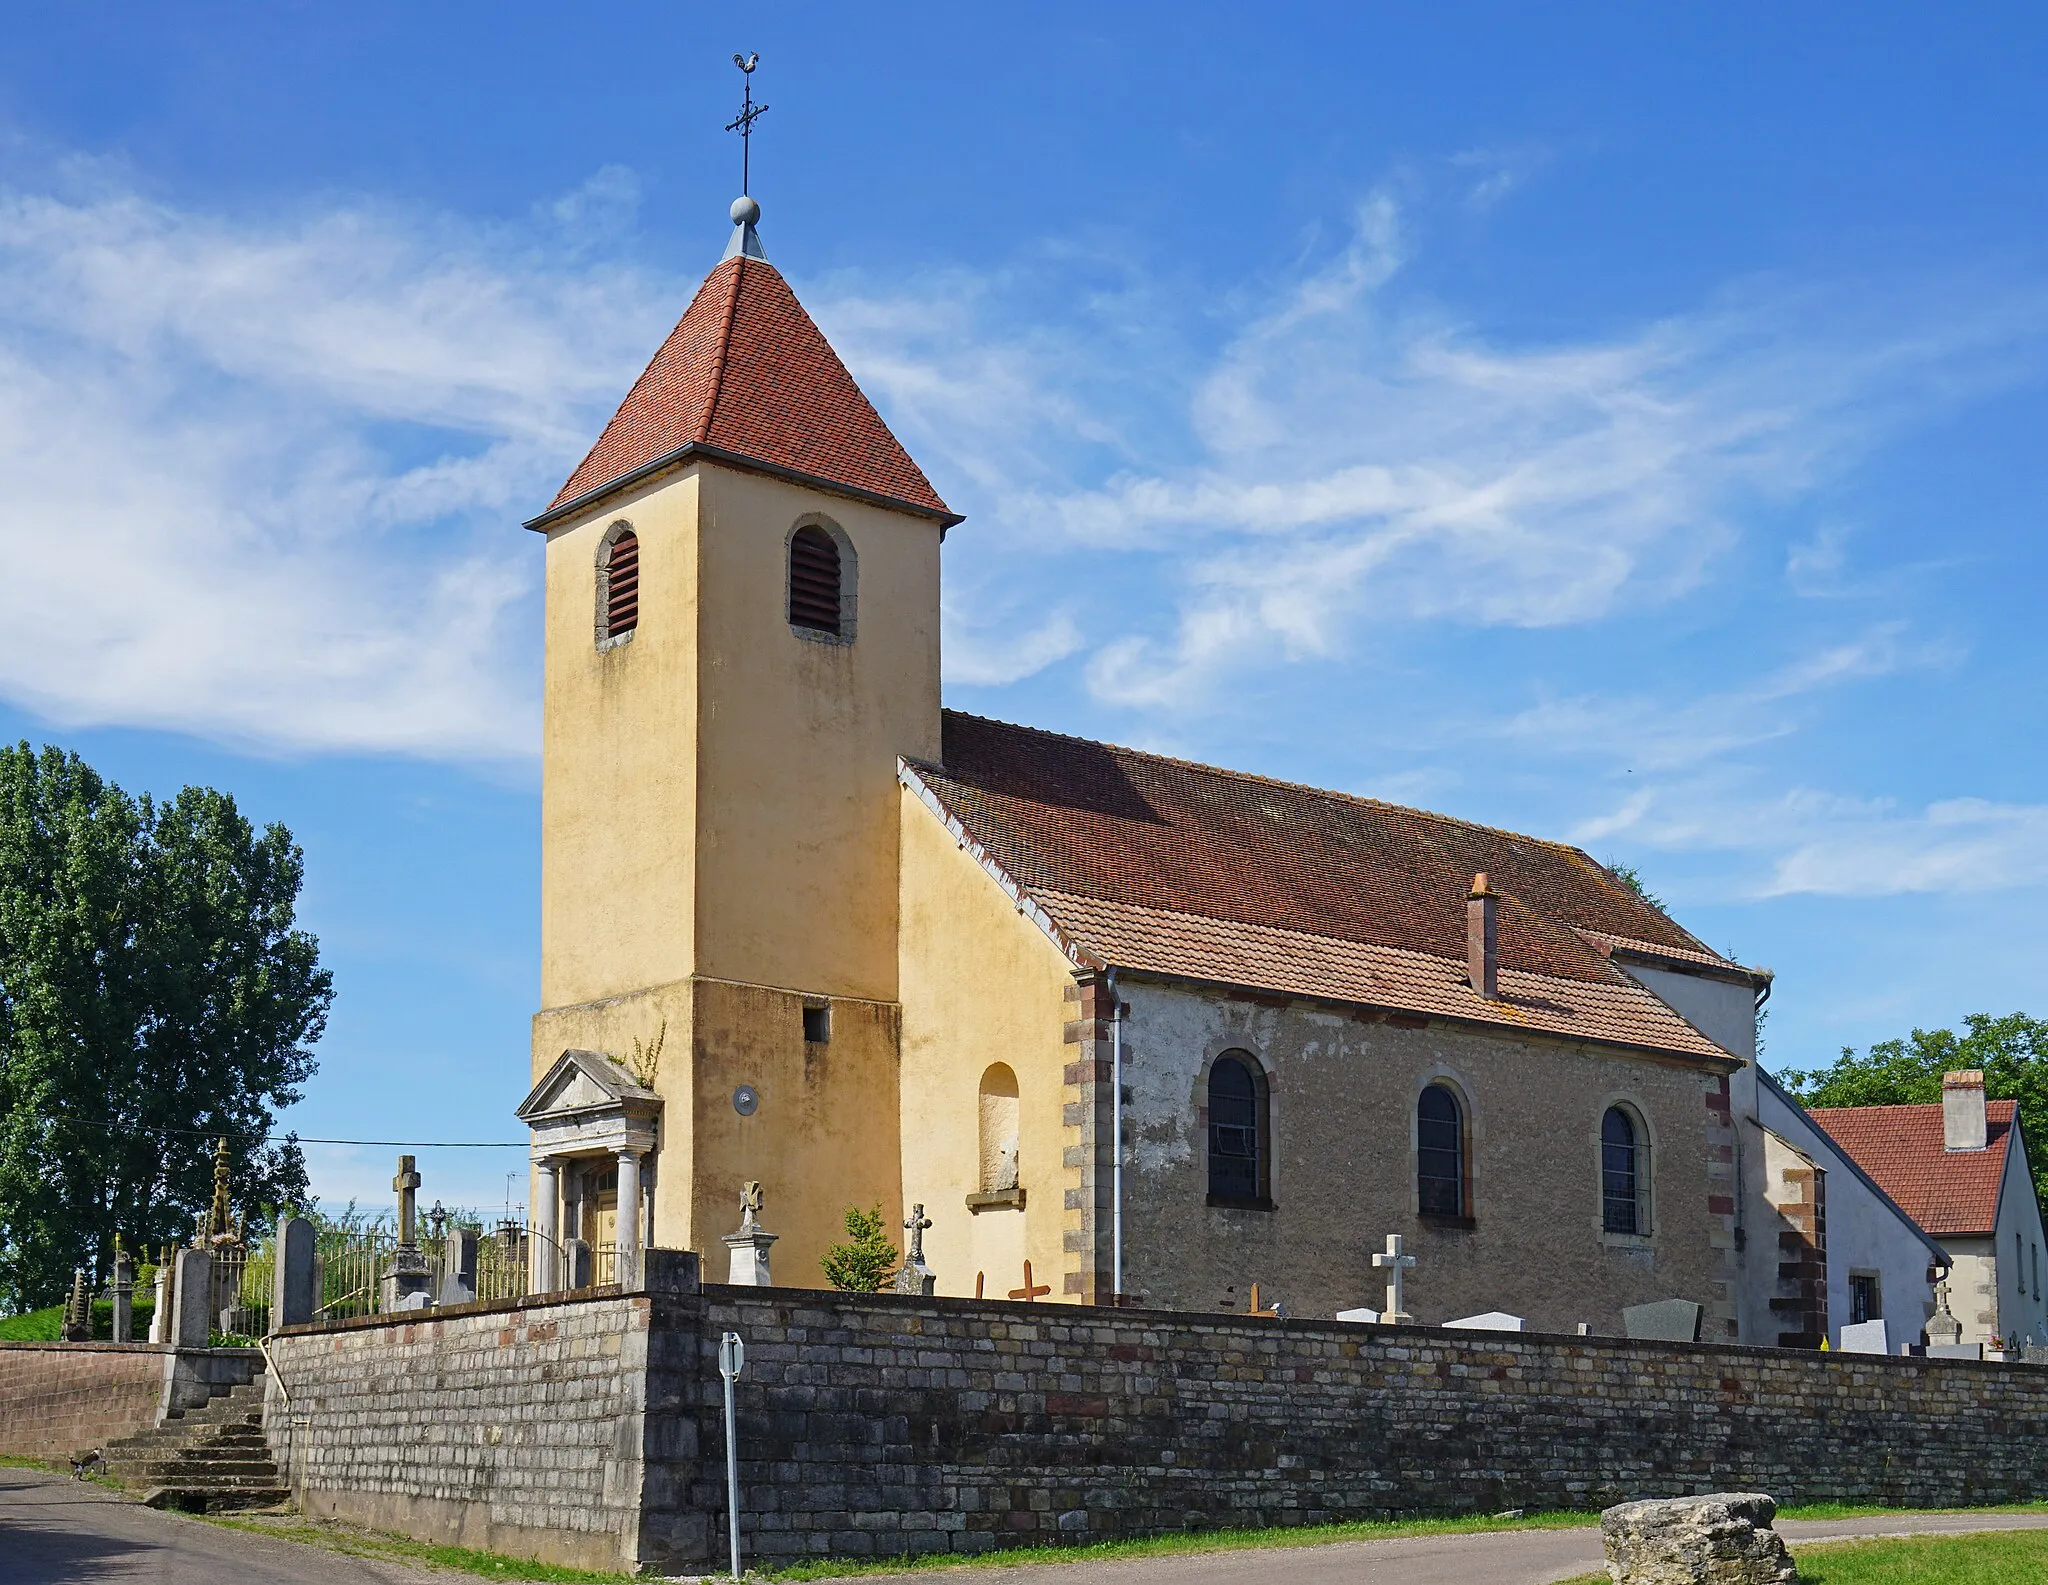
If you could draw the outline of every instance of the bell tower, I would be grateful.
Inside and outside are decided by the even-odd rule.
[[[897,757],[936,758],[939,751],[939,551],[953,515],[897,441],[764,253],[757,202],[740,198],[727,251],[554,502],[525,526],[546,536],[541,1008],[533,1023],[536,1080],[572,1050],[603,1053],[661,1101],[652,1160],[636,1163],[646,1202],[641,1240],[711,1252],[734,1223],[741,1184],[761,1181],[781,1284],[809,1284],[846,1205],[897,1201]],[[627,1171],[562,1155],[554,1143],[536,1184],[553,1175],[562,1237],[592,1237]]]

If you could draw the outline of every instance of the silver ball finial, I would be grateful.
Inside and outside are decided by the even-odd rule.
[[[756,223],[760,217],[761,209],[759,203],[751,197],[744,195],[731,203],[729,213],[733,223],[737,226],[744,226]]]

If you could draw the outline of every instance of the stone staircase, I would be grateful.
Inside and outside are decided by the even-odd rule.
[[[161,1426],[105,1447],[106,1472],[132,1488],[142,1488],[147,1505],[193,1512],[280,1507],[289,1495],[263,1435],[264,1376],[259,1373],[253,1382],[231,1388],[199,1408],[174,1412]]]

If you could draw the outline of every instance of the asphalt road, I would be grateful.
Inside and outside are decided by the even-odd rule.
[[[98,1585],[102,1582],[145,1582],[149,1585],[415,1585],[423,1580],[458,1585],[466,1576],[358,1558],[141,1507],[96,1485],[37,1470],[0,1468],[0,1585]],[[1251,1573],[1282,1577],[1292,1585],[1541,1585],[1601,1568],[1597,1529],[1446,1536],[1088,1564],[1067,1563],[903,1576],[866,1576],[861,1585],[893,1578],[923,1585],[1239,1585]],[[1779,1527],[1789,1541],[2048,1527],[2048,1514],[1934,1515],[1819,1522],[1786,1521]]]

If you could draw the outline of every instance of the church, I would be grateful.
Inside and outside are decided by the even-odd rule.
[[[941,706],[940,585],[951,511],[878,415],[764,252],[754,200],[738,200],[726,253],[550,506],[527,524],[546,543],[541,1006],[532,1023],[533,1221],[546,1251],[573,1236],[630,1259],[649,1243],[700,1250],[716,1279],[745,1183],[760,1184],[777,1285],[815,1287],[849,1207],[879,1207],[892,1228],[921,1206],[937,1294],[1208,1311],[1267,1309],[1312,1318],[1381,1302],[1373,1254],[1398,1234],[1410,1255],[1405,1310],[1423,1323],[1507,1310],[1539,1330],[1619,1332],[1624,1307],[1678,1297],[1701,1305],[1706,1339],[1817,1344],[1828,1324],[1808,1268],[1826,1249],[1811,1206],[1781,1216],[1757,1123],[1754,1011],[1770,979],[1715,952],[1577,848],[1407,808],[953,712]],[[1928,1259],[1911,1225],[1892,1230],[1910,1271]],[[1919,1326],[1925,1291],[1894,1301]]]

